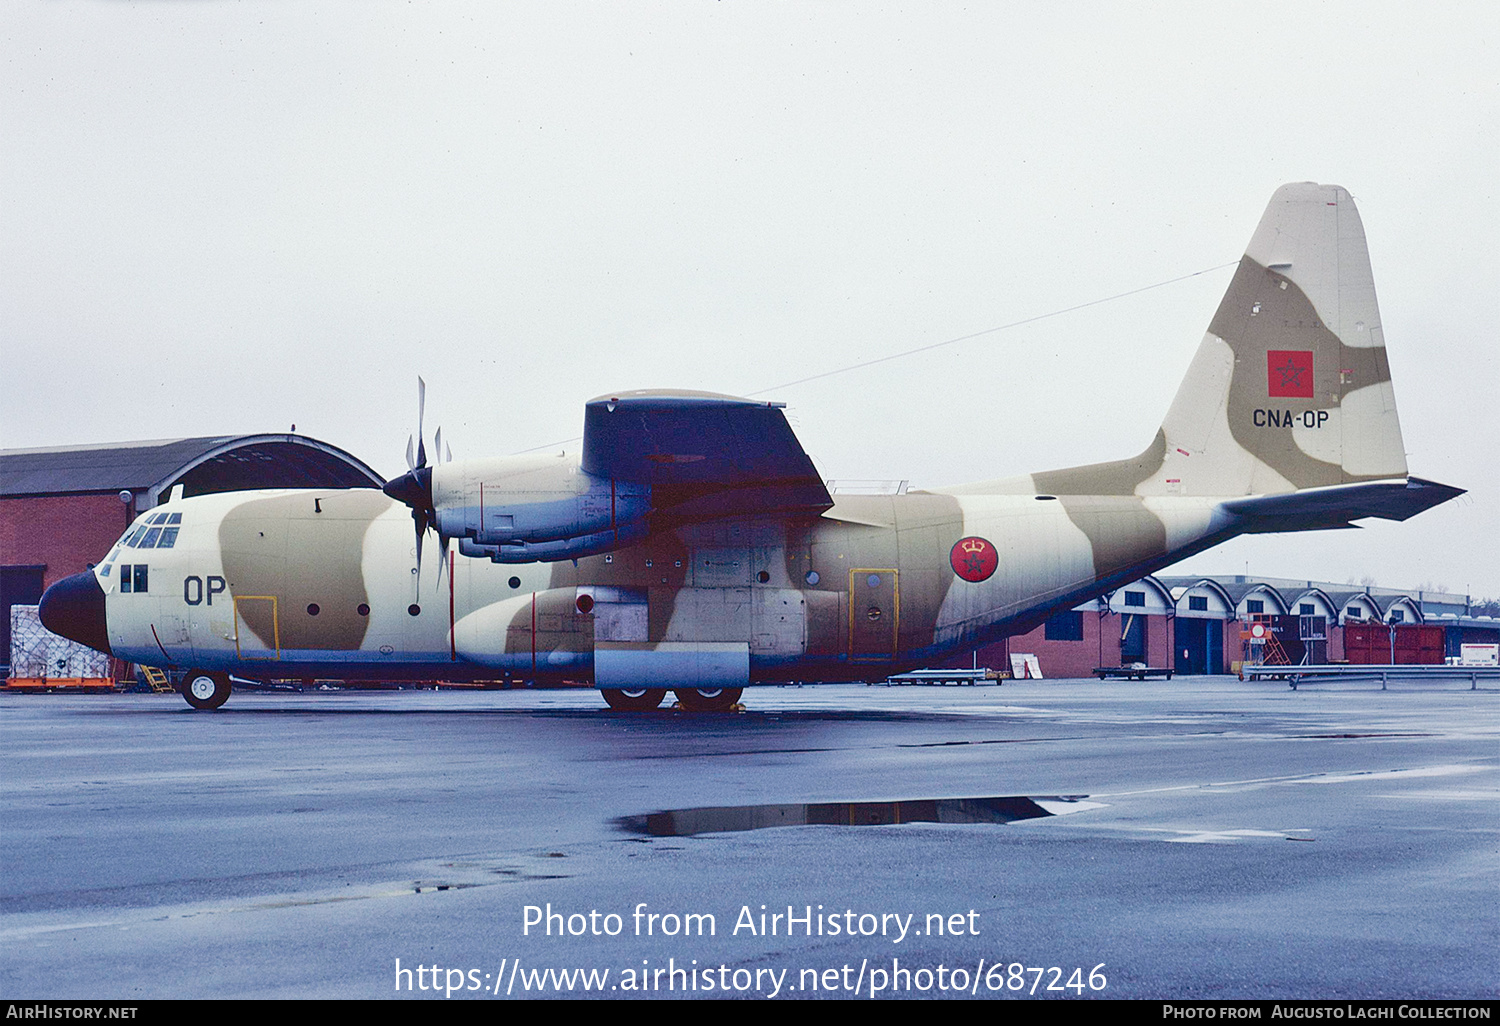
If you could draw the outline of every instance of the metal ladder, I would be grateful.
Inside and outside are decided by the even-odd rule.
[[[142,666],[143,674],[153,693],[173,693],[175,690],[166,671],[156,667]]]

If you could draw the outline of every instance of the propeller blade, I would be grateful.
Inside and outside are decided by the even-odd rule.
[[[413,439],[409,434],[408,443],[406,449],[406,461],[409,471],[415,469],[415,465],[413,455]]]
[[[438,571],[438,583],[440,589],[444,575],[448,570],[449,556],[448,558],[449,544],[449,539],[445,536],[439,533],[439,555],[440,561]]]
[[[417,467],[423,467],[427,466],[424,437],[425,395],[425,382],[419,375],[419,426],[417,438]]]
[[[435,435],[435,459],[438,464],[443,463],[442,450],[443,452],[441,426],[439,426]]]
[[[418,595],[420,598],[420,573],[422,562],[422,556],[424,540],[427,527],[425,514],[421,511],[413,511],[413,517],[416,529],[415,533],[416,571],[414,575]]]

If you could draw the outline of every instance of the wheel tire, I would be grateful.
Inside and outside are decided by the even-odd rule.
[[[666,689],[638,688],[640,689],[602,689],[602,695],[610,708],[619,711],[650,711],[659,707],[666,695]]]
[[[674,690],[682,709],[693,712],[720,712],[729,711],[742,697],[742,688],[728,688],[698,689],[680,688]]]
[[[181,692],[188,704],[198,710],[211,710],[219,708],[227,701],[231,692],[231,684],[227,674],[196,670],[187,674],[183,682]]]

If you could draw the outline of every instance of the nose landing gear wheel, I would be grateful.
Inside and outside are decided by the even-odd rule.
[[[609,708],[620,711],[648,711],[658,708],[666,695],[666,689],[656,689],[641,688],[637,689],[603,689],[602,694]]]
[[[228,700],[231,690],[231,685],[228,675],[195,670],[189,673],[185,679],[182,688],[182,695],[193,708],[203,710],[217,709]]]
[[[675,690],[678,701],[684,710],[695,712],[719,712],[731,710],[741,699],[742,688],[730,688],[694,689],[680,688]]]

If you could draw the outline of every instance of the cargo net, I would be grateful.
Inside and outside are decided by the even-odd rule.
[[[54,634],[44,628],[39,619],[37,605],[13,605],[11,609],[11,631],[10,676],[15,679],[42,680],[80,678],[108,679],[110,675],[109,656]]]

